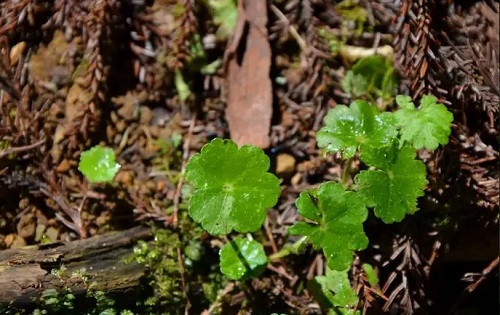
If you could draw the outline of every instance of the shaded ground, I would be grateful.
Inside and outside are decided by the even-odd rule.
[[[434,153],[420,152],[430,174],[427,194],[420,202],[420,212],[399,224],[384,225],[373,218],[366,226],[372,246],[360,254],[353,268],[353,285],[363,289],[363,275],[356,271],[362,262],[370,262],[379,269],[382,297],[360,290],[361,306],[369,313],[443,314],[468,310],[479,314],[498,307],[498,165],[498,3],[486,1],[388,1],[363,1],[343,11],[329,1],[278,1],[269,8],[268,34],[270,51],[259,57],[251,56],[252,45],[266,45],[265,34],[247,34],[245,48],[236,39],[223,36],[209,5],[191,1],[41,1],[21,0],[0,3],[0,249],[50,242],[73,240],[148,223],[173,231],[178,237],[179,257],[192,239],[200,240],[205,251],[203,262],[178,274],[185,283],[177,289],[186,294],[175,305],[184,307],[186,295],[191,302],[194,315],[213,304],[206,288],[227,289],[222,300],[225,314],[278,311],[311,314],[320,312],[307,290],[301,290],[307,280],[323,272],[323,258],[312,250],[272,265],[261,279],[252,281],[247,288],[226,286],[217,276],[216,256],[219,240],[204,234],[188,220],[181,172],[188,158],[214,137],[243,134],[262,145],[273,161],[273,170],[283,181],[280,203],[270,211],[261,238],[271,253],[289,241],[285,228],[297,220],[294,202],[299,192],[325,181],[340,178],[343,167],[334,157],[324,158],[316,146],[315,135],[329,107],[351,102],[341,85],[352,53],[335,52],[334,45],[367,48],[392,47],[401,82],[398,93],[416,97],[432,92],[455,114],[451,143]],[[122,168],[112,185],[89,185],[76,168],[80,152],[100,143],[115,149]],[[262,108],[242,116],[261,119],[236,132],[238,112],[231,100],[242,95],[258,95]],[[271,73],[268,83],[254,78]],[[226,103],[232,104],[232,114],[225,114]],[[361,20],[354,9],[366,11]]]

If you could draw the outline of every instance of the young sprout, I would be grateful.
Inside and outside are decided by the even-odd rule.
[[[111,182],[114,178],[121,166],[115,161],[115,153],[111,148],[100,146],[95,146],[81,154],[78,169],[91,183]]]

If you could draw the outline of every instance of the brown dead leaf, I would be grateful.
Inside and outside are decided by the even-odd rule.
[[[238,145],[249,144],[263,148],[267,148],[270,143],[269,133],[270,129],[272,112],[272,85],[269,75],[271,63],[271,51],[267,36],[267,0],[239,0],[238,7],[238,19],[233,36],[227,47],[224,58],[226,80],[225,85],[225,91],[227,103],[226,113],[231,137]]]

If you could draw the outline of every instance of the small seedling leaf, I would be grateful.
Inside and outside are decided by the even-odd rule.
[[[217,33],[221,40],[227,39],[231,34],[236,24],[238,12],[237,7],[237,2],[234,0],[209,0],[208,4],[213,14],[214,18],[214,23],[219,26]]]
[[[387,223],[399,222],[404,218],[406,214],[411,214],[417,211],[417,198],[424,195],[424,189],[426,185],[426,168],[423,162],[415,159],[416,153],[414,149],[408,146],[399,149],[397,141],[391,146],[377,148],[373,148],[361,152],[361,160],[365,163],[378,169],[362,171],[355,177],[359,195],[363,197],[369,207],[374,207],[375,215]]]
[[[328,182],[321,185],[316,191],[302,192],[297,200],[296,205],[300,214],[306,219],[313,222],[299,222],[294,224],[289,230],[289,234],[302,235],[307,236],[316,249],[322,248],[328,263],[329,267],[335,270],[343,270],[349,267],[352,262],[353,256],[353,251],[365,249],[368,244],[368,239],[364,233],[362,223],[367,219],[367,210],[362,200],[352,191],[345,191],[342,185],[334,182]]]
[[[341,152],[344,158],[350,158],[354,156],[359,146],[370,146],[377,147],[384,146],[391,142],[393,138],[397,136],[397,131],[394,125],[394,116],[390,113],[378,113],[377,109],[364,101],[358,100],[351,103],[350,107],[343,105],[338,105],[328,113],[324,120],[324,127],[319,130],[317,134],[317,140],[319,148],[325,148],[327,152]]]
[[[348,70],[342,82],[342,87],[344,91],[350,94],[355,97],[361,96],[368,92],[367,90],[368,86],[368,80],[365,76],[361,74],[357,74],[351,70]]]
[[[119,164],[115,162],[115,152],[110,148],[100,146],[96,146],[86,151],[81,154],[78,169],[89,181],[93,183],[108,182],[112,181],[120,168]]]
[[[406,95],[398,95],[396,98],[396,102],[400,108],[401,107],[403,109],[414,110],[415,108],[415,106],[413,102],[411,97]]]
[[[188,98],[192,93],[190,88],[188,84],[184,79],[182,72],[178,69],[175,73],[175,81],[174,79],[175,84],[179,97],[182,102],[186,101]]]
[[[267,257],[263,248],[262,244],[256,241],[240,237],[238,237],[223,246],[223,247],[220,251],[220,269],[223,274],[234,280],[247,280],[253,277],[258,277],[265,270],[267,263]]]
[[[378,286],[379,282],[378,276],[376,271],[372,266],[372,265],[366,263],[362,265],[362,266],[367,276],[367,279],[369,283],[372,287]]]
[[[328,301],[339,314],[354,314],[354,309],[358,301],[358,297],[351,285],[348,275],[348,270],[344,270],[338,271],[327,268],[324,276],[319,276],[315,277],[316,282],[321,286],[321,293],[325,296]]]
[[[416,149],[420,149],[425,148],[431,150],[435,150],[438,146],[447,144],[451,133],[451,124],[453,120],[453,116],[444,105],[437,103],[437,98],[431,95],[422,96],[420,107],[416,109],[410,98],[406,96],[397,96],[396,101],[401,108],[395,114],[398,127],[401,127],[401,140],[408,142]]]
[[[275,205],[280,194],[279,178],[267,172],[270,165],[269,159],[262,150],[256,147],[245,145],[238,149],[237,145],[231,140],[214,139],[203,147],[200,153],[193,156],[186,167],[186,179],[195,188],[190,200],[188,211],[193,220],[201,224],[206,231],[213,235],[224,235],[230,233],[233,229],[239,232],[252,232],[258,230],[264,222],[267,209]]]
[[[342,82],[343,90],[355,97],[359,97],[367,95],[373,96],[379,96],[384,99],[388,99],[392,98],[397,85],[397,78],[394,72],[394,67],[382,56],[377,55],[366,57],[361,59],[347,72],[345,77]]]

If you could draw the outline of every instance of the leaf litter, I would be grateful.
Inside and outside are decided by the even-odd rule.
[[[430,1],[362,1],[337,9],[332,3],[309,1],[273,2],[275,9],[268,13],[263,1],[239,1],[237,25],[228,43],[217,37],[209,18],[190,1],[153,1],[152,5],[139,1],[82,1],[69,13],[64,5],[26,1],[0,3],[0,103],[0,248],[38,244],[44,239],[65,241],[131,227],[144,221],[170,226],[174,200],[180,199],[180,213],[188,210],[181,200],[189,195],[189,188],[178,189],[183,162],[215,137],[230,137],[240,144],[253,144],[268,149],[272,163],[276,155],[291,155],[295,164],[281,183],[282,192],[277,205],[267,215],[263,237],[266,252],[290,242],[285,229],[300,220],[294,202],[300,191],[316,188],[322,181],[340,179],[344,168],[335,157],[323,158],[314,138],[328,109],[352,101],[341,85],[349,68],[329,49],[338,45],[347,60],[351,47],[373,52],[384,47],[394,47],[396,69],[403,74],[399,91],[415,96],[431,91],[454,113],[453,132],[449,144],[432,155],[418,152],[429,170],[429,191],[421,200],[417,219],[393,225],[380,225],[370,216],[367,221],[371,252],[359,252],[360,258],[371,260],[379,272],[383,299],[372,292],[353,267],[352,279],[341,279],[361,284],[360,305],[413,314],[417,305],[423,309],[462,307],[463,301],[478,308],[487,303],[487,282],[471,275],[472,287],[460,279],[462,274],[471,273],[496,277],[488,268],[498,257],[497,221],[498,195],[498,26],[498,3],[483,0],[466,6],[456,1],[442,1],[433,6]],[[319,313],[307,290],[296,291],[312,277],[324,274],[325,262],[316,252],[310,252],[274,263],[260,280],[249,283],[256,297],[245,304],[242,292],[231,288],[222,304],[229,312],[233,304],[243,313],[274,310],[278,312]],[[117,162],[122,166],[113,187],[88,187],[76,170],[79,154],[99,142],[118,149]],[[225,57],[222,69],[201,75],[185,69],[197,32],[210,64]],[[175,90],[176,71],[180,71],[193,96],[181,102]],[[460,259],[461,276],[450,272],[454,257],[466,257],[472,264]],[[219,239],[203,236],[203,244],[213,251]],[[363,19],[344,11],[355,5],[362,7]],[[319,35],[322,30],[332,31],[334,42],[328,42]],[[352,169],[359,172],[359,161],[353,160]],[[442,215],[433,222],[428,213]],[[483,239],[468,236],[479,232]],[[178,134],[183,140],[176,146]],[[435,294],[424,288],[433,287]]]

